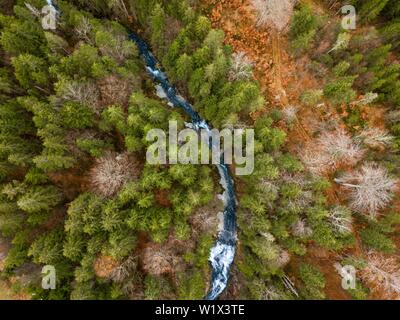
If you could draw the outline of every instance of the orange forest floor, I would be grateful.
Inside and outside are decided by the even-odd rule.
[[[251,118],[256,119],[269,109],[276,108],[282,109],[289,105],[298,107],[297,119],[293,129],[287,132],[287,142],[286,146],[289,151],[296,154],[308,143],[313,139],[312,135],[316,124],[320,123],[334,117],[340,120],[340,125],[344,127],[344,123],[340,119],[343,114],[338,114],[337,110],[326,103],[322,111],[303,106],[300,101],[300,96],[305,90],[320,88],[321,84],[307,69],[310,59],[306,56],[295,59],[289,53],[287,36],[285,32],[280,33],[271,28],[261,28],[256,26],[256,17],[251,0],[205,0],[208,10],[208,15],[214,28],[222,29],[225,33],[225,43],[230,45],[234,52],[244,52],[254,63],[254,76],[259,82],[267,102],[263,110],[254,113]],[[338,255],[318,246],[310,245],[307,256],[294,258],[288,268],[295,269],[299,262],[308,261],[319,267],[324,274],[326,279],[325,295],[329,299],[350,299],[350,294],[341,288],[341,279],[333,265]],[[383,108],[374,108],[374,111],[367,107],[362,114],[373,126],[382,126],[383,120]],[[330,203],[338,203],[342,202],[339,197],[338,188],[333,185],[327,195]],[[311,0],[305,1],[315,11],[323,14],[326,10]],[[350,250],[352,254],[358,255],[362,254],[359,240],[354,249]],[[324,50],[324,43],[317,50]]]

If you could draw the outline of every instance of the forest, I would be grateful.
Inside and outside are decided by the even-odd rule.
[[[88,300],[157,299],[195,300],[204,298],[210,288],[211,278],[210,251],[217,239],[224,205],[218,172],[213,165],[175,164],[154,165],[146,162],[147,134],[153,128],[168,129],[168,121],[177,121],[179,129],[184,129],[189,116],[160,97],[135,44],[129,36],[132,31],[146,41],[171,82],[200,116],[216,129],[255,129],[255,169],[251,175],[237,177],[231,167],[237,201],[237,246],[228,286],[219,298],[248,300],[383,299],[400,299],[400,39],[400,2],[396,0],[314,0],[306,1],[284,0],[54,0],[59,11],[55,29],[43,29],[45,0],[2,0],[0,8],[0,299]],[[356,9],[357,27],[349,30],[343,29],[341,8],[350,4]],[[47,265],[55,266],[56,290],[42,288],[42,268]],[[355,287],[348,289],[342,288],[343,266],[352,266],[356,271]]]

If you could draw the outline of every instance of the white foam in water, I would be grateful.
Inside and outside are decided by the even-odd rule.
[[[158,84],[159,85],[155,85],[156,90],[156,94],[159,98],[164,99],[168,98],[167,97],[167,95],[165,91],[162,87],[162,86]],[[173,106],[172,102],[171,105]]]
[[[218,170],[221,178],[219,183],[223,188],[226,191],[223,193],[224,199],[224,203],[227,203],[228,201],[228,194],[227,192],[228,188],[228,184],[226,180],[224,171],[223,170],[221,165],[218,165]]]
[[[193,123],[193,128],[197,130],[201,129],[205,129],[206,131],[211,132],[211,130],[209,126],[208,125],[205,120],[202,119],[200,122]],[[211,133],[210,134],[211,136]]]
[[[214,271],[218,272],[216,277],[213,278],[212,287],[207,297],[208,299],[213,300],[219,296],[224,290],[228,281],[230,267],[234,259],[235,253],[235,247],[230,245],[223,244],[219,242],[211,249],[211,251],[209,260],[211,263]]]
[[[195,130],[193,129],[195,129],[193,124],[189,122],[184,122],[185,127],[191,129]]]
[[[179,101],[181,102],[179,103],[184,103],[185,101],[185,99],[180,95],[176,95],[176,96],[178,100]]]
[[[153,69],[150,67],[146,66],[147,71],[155,77],[156,77],[156,76],[158,72],[158,71]]]

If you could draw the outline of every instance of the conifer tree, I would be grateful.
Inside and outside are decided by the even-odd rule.
[[[60,192],[55,187],[51,186],[37,186],[29,190],[25,194],[18,198],[17,204],[19,208],[29,213],[36,213],[42,211],[47,211],[53,208],[59,204],[62,200],[62,196]]]

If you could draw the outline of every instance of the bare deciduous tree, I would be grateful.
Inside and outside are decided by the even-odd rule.
[[[337,166],[339,162],[344,161],[349,164],[355,164],[360,160],[364,153],[357,143],[354,142],[350,135],[346,133],[343,129],[339,129],[333,132],[326,132],[321,135],[318,140],[318,144],[329,156],[333,165],[333,166]]]
[[[98,81],[98,84],[101,98],[100,102],[102,106],[117,105],[126,107],[128,105],[130,96],[132,92],[132,88],[133,86],[131,82],[127,79],[123,79],[114,75],[109,75]]]
[[[400,265],[398,259],[394,257],[387,257],[380,253],[374,252],[369,252],[367,255],[366,266],[361,273],[362,280],[368,284],[372,291],[377,292],[384,296],[381,298],[390,299],[400,299]]]
[[[378,98],[380,96],[376,93],[370,92],[368,92],[362,99],[355,102],[353,104],[361,106],[364,106],[370,104]]]
[[[88,18],[87,17],[83,17],[77,27],[75,27],[75,34],[78,39],[90,44],[94,45],[94,41],[92,38],[92,32],[93,28]]]
[[[128,258],[112,271],[109,277],[112,280],[116,282],[121,283],[131,275],[137,268],[138,260],[137,262],[137,257],[133,256],[129,256]]]
[[[398,184],[398,180],[391,178],[385,168],[373,163],[366,163],[358,171],[346,174],[340,178],[334,180],[349,191],[350,207],[355,211],[366,214],[372,218],[376,218],[380,210],[384,209],[391,201]]]
[[[223,204],[218,197],[213,197],[215,198],[206,205],[199,208],[191,215],[190,220],[193,227],[192,229],[193,235],[208,233],[216,235],[218,231],[218,225],[219,221],[218,212],[223,212]]]
[[[297,114],[299,110],[299,108],[295,106],[293,106],[289,105],[291,106],[286,106],[286,107],[282,109],[282,114],[285,121],[289,124],[293,123],[297,118]]]
[[[313,232],[311,228],[310,228],[305,220],[306,219],[300,219],[290,227],[293,235],[299,237],[309,237]]]
[[[334,230],[342,234],[348,234],[352,232],[353,230],[353,220],[351,215],[351,211],[347,208],[342,206],[336,206],[329,211],[328,219]]]
[[[175,266],[179,263],[179,257],[175,255],[173,251],[165,246],[164,247],[154,246],[146,248],[143,254],[143,269],[150,274],[155,275],[159,275],[171,272],[175,270]]]
[[[90,82],[84,82],[71,81],[64,83],[58,83],[58,103],[62,103],[68,101],[75,101],[80,103],[89,107],[97,114],[99,114],[101,110],[98,110],[99,94],[98,88],[94,83]]]
[[[359,143],[355,142],[343,129],[339,129],[329,132],[324,132],[316,141],[311,143],[301,155],[303,161],[310,171],[316,174],[321,174],[325,172],[335,170],[341,163],[345,163],[348,165],[354,165],[361,160],[364,154],[364,150],[360,147]]]
[[[120,154],[113,152],[108,152],[102,157],[97,160],[95,166],[90,171],[90,178],[91,184],[96,192],[106,197],[114,195],[126,183],[139,175],[139,168],[138,161],[132,156],[126,153]]]
[[[246,55],[244,52],[237,52],[239,53],[234,53],[232,56],[232,64],[229,71],[229,80],[231,81],[242,80],[246,80],[251,78],[252,76],[253,63],[252,62]]]
[[[329,169],[330,160],[329,155],[323,152],[317,151],[316,152],[314,148],[310,149],[306,148],[300,155],[300,157],[302,161],[305,165],[309,171],[315,174],[322,174]]]
[[[393,141],[394,138],[385,130],[378,128],[367,128],[362,131],[356,138],[358,140],[362,142],[369,147],[375,149],[383,149],[381,148],[389,147]]]
[[[258,27],[268,26],[275,27],[278,31],[282,31],[286,28],[290,21],[293,11],[294,6],[297,1],[295,0],[252,0],[252,2],[257,14],[257,19],[256,23]]]

